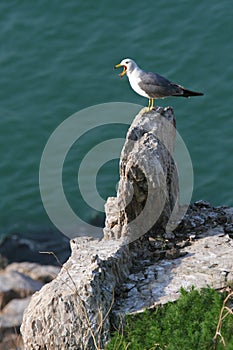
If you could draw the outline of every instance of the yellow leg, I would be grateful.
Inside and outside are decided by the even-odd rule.
[[[154,99],[152,98],[149,99],[148,107],[148,111],[152,110],[154,107]]]
[[[150,105],[151,109],[151,111],[154,107],[154,99],[152,97],[151,102],[151,107]]]

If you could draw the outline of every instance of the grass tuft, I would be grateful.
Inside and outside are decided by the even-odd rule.
[[[123,332],[115,332],[110,342],[107,347],[108,350],[195,350],[233,350],[233,318],[231,310],[233,293],[220,293],[210,288],[204,288],[199,291],[192,288],[189,292],[181,288],[181,297],[175,302],[171,302],[163,306],[159,306],[152,310],[147,310],[140,314],[127,316],[125,326]]]

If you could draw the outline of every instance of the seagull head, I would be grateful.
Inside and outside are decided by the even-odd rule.
[[[137,66],[137,65],[132,59],[128,58],[124,59],[118,64],[113,67],[116,69],[120,67],[123,67],[123,71],[118,75],[121,77],[122,77],[127,73],[129,73],[133,71]]]

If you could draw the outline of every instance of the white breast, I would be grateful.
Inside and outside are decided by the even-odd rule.
[[[130,84],[133,90],[140,95],[144,97],[150,98],[146,92],[139,87],[138,82],[139,84],[141,80],[138,75],[137,72],[133,71],[131,74],[127,74]]]

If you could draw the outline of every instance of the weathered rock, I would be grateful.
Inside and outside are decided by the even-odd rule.
[[[128,242],[133,241],[146,234],[157,237],[159,233],[164,231],[173,211],[178,205],[178,196],[179,192],[177,170],[173,158],[173,153],[176,133],[174,116],[171,108],[160,109],[156,111],[147,112],[143,109],[136,117],[130,127],[127,134],[125,143],[121,153],[120,164],[120,179],[116,198],[110,197],[105,205],[106,215],[106,221],[104,231],[104,235],[105,239],[119,238],[124,237]]]
[[[60,270],[60,267],[55,266],[51,265],[42,265],[35,263],[27,262],[23,262],[19,263],[15,262],[10,264],[6,267],[5,271],[17,271],[23,274],[24,275],[28,276],[34,280],[44,282],[42,283],[47,283],[53,280],[58,274]]]
[[[24,314],[24,319],[21,328],[23,336],[25,349],[31,350],[36,349],[44,350],[51,349],[67,349],[71,350],[84,349],[95,349],[95,341],[100,347],[109,339],[110,333],[110,326],[109,315],[114,299],[114,289],[119,286],[128,275],[131,264],[131,259],[127,246],[121,246],[121,241],[99,241],[89,238],[86,239],[78,238],[71,241],[72,254],[70,258],[64,265],[58,276],[50,283],[46,285],[38,292],[33,295],[31,302]]]
[[[139,312],[154,306],[176,300],[180,295],[180,288],[190,289],[193,286],[198,289],[209,286],[216,289],[220,289],[225,288],[233,283],[233,261],[232,257],[233,247],[233,242],[224,231],[222,226],[218,226],[205,232],[196,240],[182,250],[183,256],[170,260],[164,259],[148,265],[148,260],[138,260],[139,270],[133,274],[129,275],[127,280],[123,283],[121,289],[122,293],[115,302],[113,309],[113,314],[124,316],[125,314]]]
[[[24,298],[34,293],[34,292],[39,290],[43,285],[41,282],[35,281],[31,279],[31,278],[20,273],[16,271],[6,271],[4,270],[0,272],[0,309],[2,309],[11,299],[18,298]]]
[[[233,261],[232,257],[233,241],[224,231],[224,225],[219,225],[206,231],[182,246],[179,254],[169,259],[155,260],[149,253],[145,244],[143,258],[135,260],[134,253],[127,245],[120,246],[120,240],[108,241],[101,241],[76,239],[72,244],[72,255],[55,280],[45,286],[32,296],[32,300],[24,315],[24,321],[21,329],[25,344],[25,350],[30,349],[52,350],[65,349],[96,349],[90,331],[90,326],[97,342],[102,349],[109,336],[111,327],[118,327],[125,314],[139,312],[156,305],[176,300],[179,296],[181,287],[188,288],[192,286],[199,288],[210,286],[217,289],[221,289],[233,283]]]
[[[177,237],[186,235],[187,238],[190,233],[198,235],[198,234],[220,225],[227,225],[231,220],[231,214],[229,210],[225,207],[212,207],[209,202],[200,200],[190,205],[185,215],[179,225],[175,228],[174,232]]]

